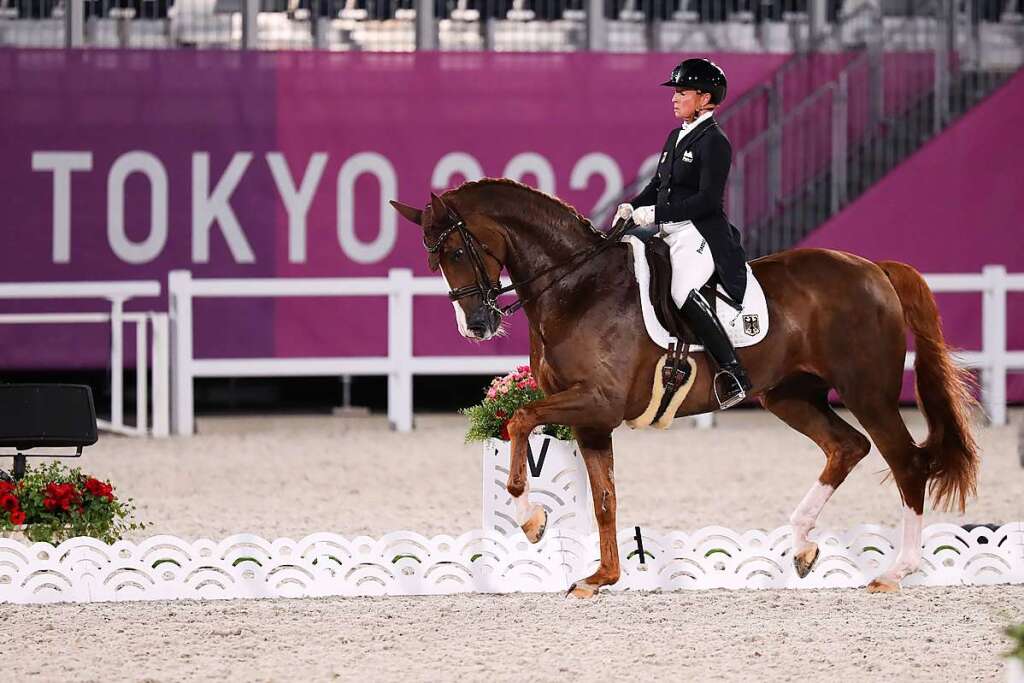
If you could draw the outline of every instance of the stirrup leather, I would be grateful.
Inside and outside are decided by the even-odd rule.
[[[739,379],[734,373],[726,369],[720,369],[716,374],[712,383],[716,401],[720,404],[720,409],[724,410],[734,406],[741,402],[747,397],[747,393]],[[724,402],[718,392],[719,378],[723,375],[730,377],[739,391],[732,396],[728,397]]]

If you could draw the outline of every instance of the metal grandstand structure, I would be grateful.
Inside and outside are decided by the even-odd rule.
[[[227,48],[231,49],[369,51],[411,51],[416,49],[534,51],[606,50],[611,51],[697,51],[718,50],[789,53],[812,49],[843,49],[862,38],[864,8],[884,18],[887,33],[918,34],[943,15],[954,14],[964,28],[961,34],[977,43],[1015,41],[1019,51],[1023,0],[825,0],[0,0],[0,46],[39,47]]]

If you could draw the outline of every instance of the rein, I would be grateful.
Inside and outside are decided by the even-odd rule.
[[[574,264],[581,259],[595,256],[618,242],[619,238],[634,225],[631,218],[618,221],[605,236],[603,241],[575,254],[567,260],[544,269],[528,278],[504,287],[500,287],[500,282],[492,282],[488,277],[481,252],[489,254],[484,246],[468,228],[463,220],[450,206],[446,206],[448,218],[451,224],[441,234],[433,245],[428,244],[424,235],[423,242],[427,252],[433,254],[438,253],[451,233],[457,231],[462,238],[472,263],[476,280],[474,284],[449,290],[448,297],[453,302],[470,296],[479,294],[483,299],[485,305],[502,317],[510,315],[527,303],[537,298],[569,274],[571,270],[564,273],[551,281],[540,290],[525,298],[518,299],[511,304],[503,307],[497,304],[497,297],[533,281],[551,272]],[[500,266],[505,266],[499,261]]]

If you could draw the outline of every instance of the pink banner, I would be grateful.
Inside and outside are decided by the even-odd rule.
[[[198,277],[371,276],[399,266],[428,275],[418,230],[390,211],[388,198],[421,205],[430,193],[482,175],[515,177],[564,199],[586,213],[616,197],[660,147],[674,122],[668,89],[659,87],[681,55],[441,53],[385,54],[0,50],[0,185],[5,234],[0,266],[3,281],[165,279],[168,271],[183,267]],[[386,302],[381,299],[204,300],[196,304],[196,357],[378,355],[386,354]],[[0,367],[103,366],[105,332],[0,327]],[[416,301],[414,350],[419,354],[526,353],[526,325],[514,321],[512,336],[484,345],[467,344],[456,332],[450,304],[440,297]],[[730,75],[730,102],[772,74],[786,56],[710,54]],[[137,302],[135,309],[165,309],[164,301]],[[73,310],[71,302],[61,302],[50,310]],[[27,310],[1,301],[2,310]]]

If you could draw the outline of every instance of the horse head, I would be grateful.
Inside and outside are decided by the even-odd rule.
[[[500,332],[502,313],[496,302],[506,251],[506,244],[502,232],[493,221],[469,207],[463,207],[461,212],[453,204],[432,193],[430,203],[422,210],[394,201],[389,202],[401,216],[421,227],[423,243],[428,252],[428,265],[432,271],[440,271],[449,289],[459,331],[466,338],[476,340],[488,340]]]

